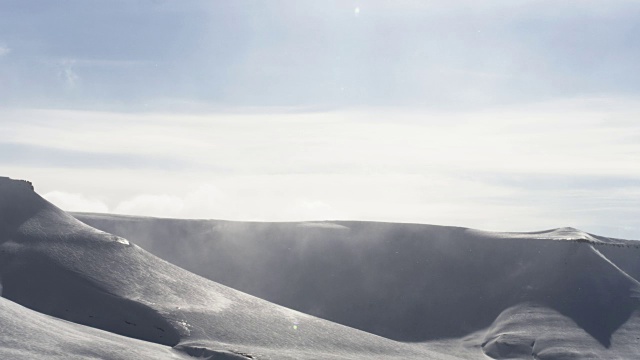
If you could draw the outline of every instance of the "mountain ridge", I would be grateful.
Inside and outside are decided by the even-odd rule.
[[[28,182],[0,179],[0,306],[44,327],[31,338],[16,330],[16,321],[10,316],[0,317],[0,357],[23,359],[45,355],[44,351],[63,351],[52,344],[31,349],[24,340],[45,337],[57,327],[68,337],[79,332],[57,318],[111,332],[109,339],[119,344],[113,359],[127,358],[126,348],[133,346],[165,359],[189,355],[215,359],[477,359],[554,359],[593,358],[626,359],[640,357],[637,340],[640,335],[639,293],[640,253],[629,241],[602,237],[567,228],[528,233],[494,233],[463,228],[428,225],[356,222],[250,223],[207,220],[182,220],[82,214],[69,215],[40,197]],[[106,345],[91,330],[78,349],[69,352],[70,357],[91,353],[90,346],[103,355]],[[42,314],[52,315],[53,322],[42,321]]]
[[[3,180],[0,184],[0,216],[3,220],[3,238],[0,242],[0,279],[3,297],[38,312],[124,336],[170,346],[188,353],[195,347],[207,349],[212,357],[225,353],[250,354],[261,359],[338,358],[360,357],[405,358],[455,358],[438,355],[424,348],[396,342],[297,312],[268,302],[200,277],[158,258],[132,243],[124,242],[121,238],[85,225],[40,197],[22,183]],[[2,332],[0,343],[12,335]]]
[[[600,293],[619,292],[620,305],[628,315],[633,304],[627,303],[624,287],[633,288],[640,273],[638,244],[632,240],[613,240],[568,228],[525,233],[501,233],[432,225],[337,221],[328,222],[341,228],[302,226],[310,223],[268,223],[126,217],[124,222],[119,216],[83,214],[74,215],[94,226],[132,239],[159,256],[200,275],[284,306],[396,340],[417,342],[460,337],[489,326],[501,311],[522,301],[542,302],[567,316],[572,315],[593,334],[607,322],[605,314],[611,310]],[[587,321],[571,310],[567,303],[604,311]],[[614,269],[589,246],[595,246],[620,269]],[[435,330],[419,324],[430,323],[450,323]],[[611,333],[595,334],[606,345]],[[451,323],[458,313],[464,314],[456,326]],[[608,332],[615,332],[615,325],[610,323]],[[611,278],[600,276],[600,272],[609,273]],[[624,321],[625,315],[611,316]],[[592,297],[577,296],[584,291]],[[406,294],[399,302],[396,294]],[[635,279],[631,283],[625,274]],[[416,316],[425,320],[416,322]]]

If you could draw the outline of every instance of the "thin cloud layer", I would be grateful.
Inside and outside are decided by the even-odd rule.
[[[636,66],[640,57],[637,22],[640,4],[630,1],[569,1],[561,3],[543,1],[448,2],[444,1],[369,1],[365,3],[274,1],[267,5],[203,1],[157,3],[153,1],[93,3],[72,0],[53,6],[42,0],[26,2],[9,1],[0,5],[0,36],[12,45],[14,61],[2,64],[5,88],[0,90],[0,104],[142,111],[163,109],[163,104],[191,104],[211,110],[219,106],[295,106],[336,108],[379,105],[455,109],[478,109],[489,106],[583,96],[605,96],[638,94],[640,81]],[[31,26],[36,15],[39,27]]]
[[[375,108],[363,110],[308,113],[254,114],[219,113],[204,115],[102,113],[64,111],[4,111],[0,144],[27,160],[29,154],[51,154],[49,162],[55,165],[58,159],[76,159],[76,163],[91,162],[99,167],[156,168],[163,170],[185,170],[227,174],[295,174],[388,173],[425,174],[435,169],[439,172],[493,172],[574,176],[640,176],[640,171],[635,165],[640,125],[632,120],[640,114],[638,104],[631,99],[623,102],[584,98],[580,101],[524,107],[506,107],[480,112],[444,113]],[[12,163],[11,157],[5,157],[4,163]],[[61,161],[57,166],[69,166]]]
[[[445,113],[376,109],[311,113],[221,113],[200,115],[107,113],[48,110],[8,111],[0,141],[22,139],[24,148],[38,144],[51,149],[50,169],[58,168],[55,174],[40,165],[4,160],[2,165],[14,176],[31,179],[46,191],[80,192],[89,197],[103,196],[109,212],[166,217],[280,221],[293,220],[349,219],[432,223],[500,230],[527,230],[572,226],[616,236],[639,237],[635,204],[640,197],[640,170],[635,166],[640,148],[637,104],[634,100],[584,99],[577,101],[546,103],[521,108],[507,107],[475,113]],[[104,161],[80,167],[55,160],[91,146],[93,157]],[[132,160],[145,163],[145,159],[157,159],[146,166],[132,166]],[[51,199],[64,208],[67,203]],[[163,165],[161,158],[174,159]]]

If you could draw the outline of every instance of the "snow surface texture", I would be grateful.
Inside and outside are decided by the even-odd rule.
[[[417,344],[404,344],[287,309],[200,277],[158,258],[135,245],[124,243],[121,238],[89,227],[47,202],[22,183],[0,178],[0,276],[3,288],[3,297],[35,311],[123,336],[121,347],[128,346],[129,337],[171,347],[185,354],[213,359],[235,358],[276,359],[348,359],[377,358],[452,359],[457,357],[437,353]],[[0,358],[11,359],[15,352],[15,344],[24,344],[19,350],[37,357],[47,358],[47,348],[31,347],[32,341],[13,331],[1,331]],[[18,319],[11,316],[0,324],[3,329]],[[46,326],[39,332],[44,339],[50,335]],[[148,355],[162,359],[155,347]],[[175,356],[167,352],[166,359]],[[20,319],[30,322],[27,316]],[[132,353],[128,358],[138,358]]]
[[[495,233],[461,228],[424,225],[356,222],[292,223],[261,223],[206,220],[183,220],[92,214],[75,214],[80,220],[99,228],[126,237],[159,256],[207,278],[284,306],[398,341],[421,343],[427,348],[468,358],[485,358],[484,354],[497,358],[550,359],[587,358],[640,358],[637,306],[640,271],[640,243],[588,234],[571,227],[530,233]]]
[[[0,358],[13,360],[52,359],[116,359],[120,360],[135,359],[145,360],[168,359],[189,359],[189,356],[165,346],[121,336],[89,327],[76,324],[38,313],[6,299],[0,298]]]
[[[4,300],[0,299],[0,359],[67,358],[136,359],[176,359],[192,357],[218,359],[484,359],[488,357],[507,359],[640,359],[640,318],[637,311],[638,301],[639,251],[634,242],[600,237],[569,228],[529,234],[501,234],[438,226],[352,222],[322,223],[242,223],[218,221],[194,221],[77,214],[78,219],[104,230],[90,227],[39,197],[28,183],[0,178],[0,280]],[[292,310],[224,286],[220,282],[308,313]],[[208,280],[158,258],[137,245],[209,278]],[[340,325],[311,315],[345,324]]]

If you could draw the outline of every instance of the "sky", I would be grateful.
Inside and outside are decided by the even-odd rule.
[[[427,223],[506,231],[530,231],[568,226],[603,235],[640,239],[640,70],[640,1],[566,1],[562,2],[517,0],[473,1],[249,1],[97,0],[39,1],[7,0],[0,2],[0,175],[31,180],[40,194],[65,210],[119,213],[166,217],[269,221],[342,219]]]

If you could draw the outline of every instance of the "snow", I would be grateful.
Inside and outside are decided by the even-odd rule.
[[[82,222],[45,201],[26,183],[0,178],[0,358],[25,359],[37,358],[178,359],[192,356],[214,359],[480,359],[490,357],[504,359],[640,358],[640,317],[638,313],[640,250],[633,241],[611,239],[568,228],[532,233],[493,233],[461,228],[426,225],[358,222],[260,223],[182,220],[75,214]]]
[[[330,222],[349,229],[341,232],[331,228],[314,227],[311,232],[306,223],[245,223],[241,222],[139,218],[102,215],[81,214],[77,217],[94,226],[129,238],[159,256],[207,278],[293,309],[398,341],[422,342],[430,350],[463,358],[485,358],[482,343],[503,311],[526,304],[537,304],[534,310],[564,318],[562,331],[584,333],[592,340],[583,354],[589,354],[593,343],[622,358],[635,358],[638,354],[630,347],[616,347],[615,343],[631,341],[631,337],[618,338],[622,329],[636,321],[638,285],[635,279],[640,278],[640,250],[637,242],[592,235],[570,227],[529,233],[501,233],[443,226],[357,222]],[[553,344],[555,357],[574,356],[574,343]],[[541,336],[532,324],[527,338]]]
[[[400,343],[287,309],[200,277],[154,256],[139,247],[123,246],[110,235],[85,225],[44,200],[32,191],[16,187],[14,182],[0,183],[0,215],[5,219],[2,230],[5,235],[0,243],[0,270],[5,298],[41,313],[124,336],[176,348],[188,353],[196,347],[222,353],[247,354],[261,359],[416,358],[451,359],[455,357],[438,355],[419,345]],[[298,330],[291,328],[291,319],[298,320]]]
[[[14,360],[49,359],[85,359],[89,358],[112,359],[138,359],[142,360],[171,359],[190,359],[184,354],[169,347],[125,337],[108,332],[62,320],[42,314],[24,307],[6,299],[0,298],[0,358]]]
[[[349,231],[349,228],[343,225],[338,224],[330,222],[303,222],[298,225],[299,227],[312,229],[316,228],[319,229],[326,229],[345,230]]]

